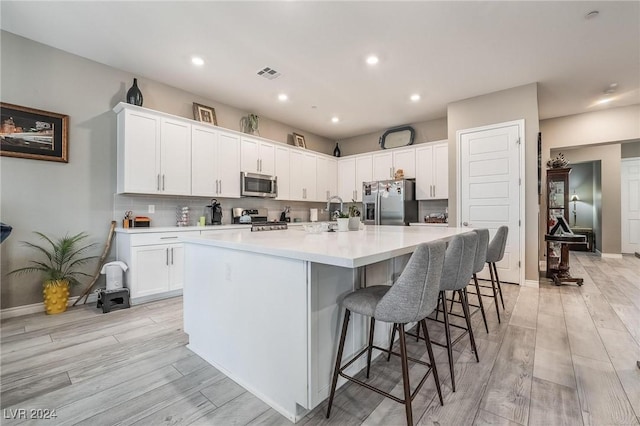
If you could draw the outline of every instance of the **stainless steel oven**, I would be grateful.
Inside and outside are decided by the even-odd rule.
[[[273,176],[246,172],[241,172],[241,196],[248,196],[268,198],[273,198],[277,197],[277,177]]]

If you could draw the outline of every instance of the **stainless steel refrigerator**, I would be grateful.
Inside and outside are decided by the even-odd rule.
[[[418,204],[415,198],[415,181],[411,179],[399,179],[397,180],[391,180],[368,182],[363,183],[363,221],[365,224],[378,225],[407,225],[411,222],[418,222]]]

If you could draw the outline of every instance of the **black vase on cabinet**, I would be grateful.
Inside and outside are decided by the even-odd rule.
[[[143,98],[142,94],[137,85],[137,78],[134,78],[132,87],[127,91],[127,95],[126,97],[127,103],[132,104],[138,106],[143,106]]]
[[[341,152],[339,147],[338,144],[337,142],[333,152],[333,156],[338,157],[342,156],[341,155]]]

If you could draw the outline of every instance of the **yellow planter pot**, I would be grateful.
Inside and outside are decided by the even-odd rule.
[[[45,281],[43,292],[44,304],[47,314],[58,314],[66,311],[69,297],[69,282],[65,280],[59,281]]]

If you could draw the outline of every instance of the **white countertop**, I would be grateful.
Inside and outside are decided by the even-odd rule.
[[[182,238],[183,243],[220,247],[255,253],[259,253],[350,268],[359,267],[413,252],[419,244],[440,239],[448,239],[452,236],[460,233],[469,232],[471,228],[434,227],[379,226],[367,226],[364,230],[341,232],[324,232],[317,234],[306,233],[300,226],[281,231],[247,232],[228,232],[197,236],[186,236]]]
[[[449,225],[449,223],[432,223],[418,222],[416,223],[410,223],[410,226],[422,226],[441,227],[448,227]]]

